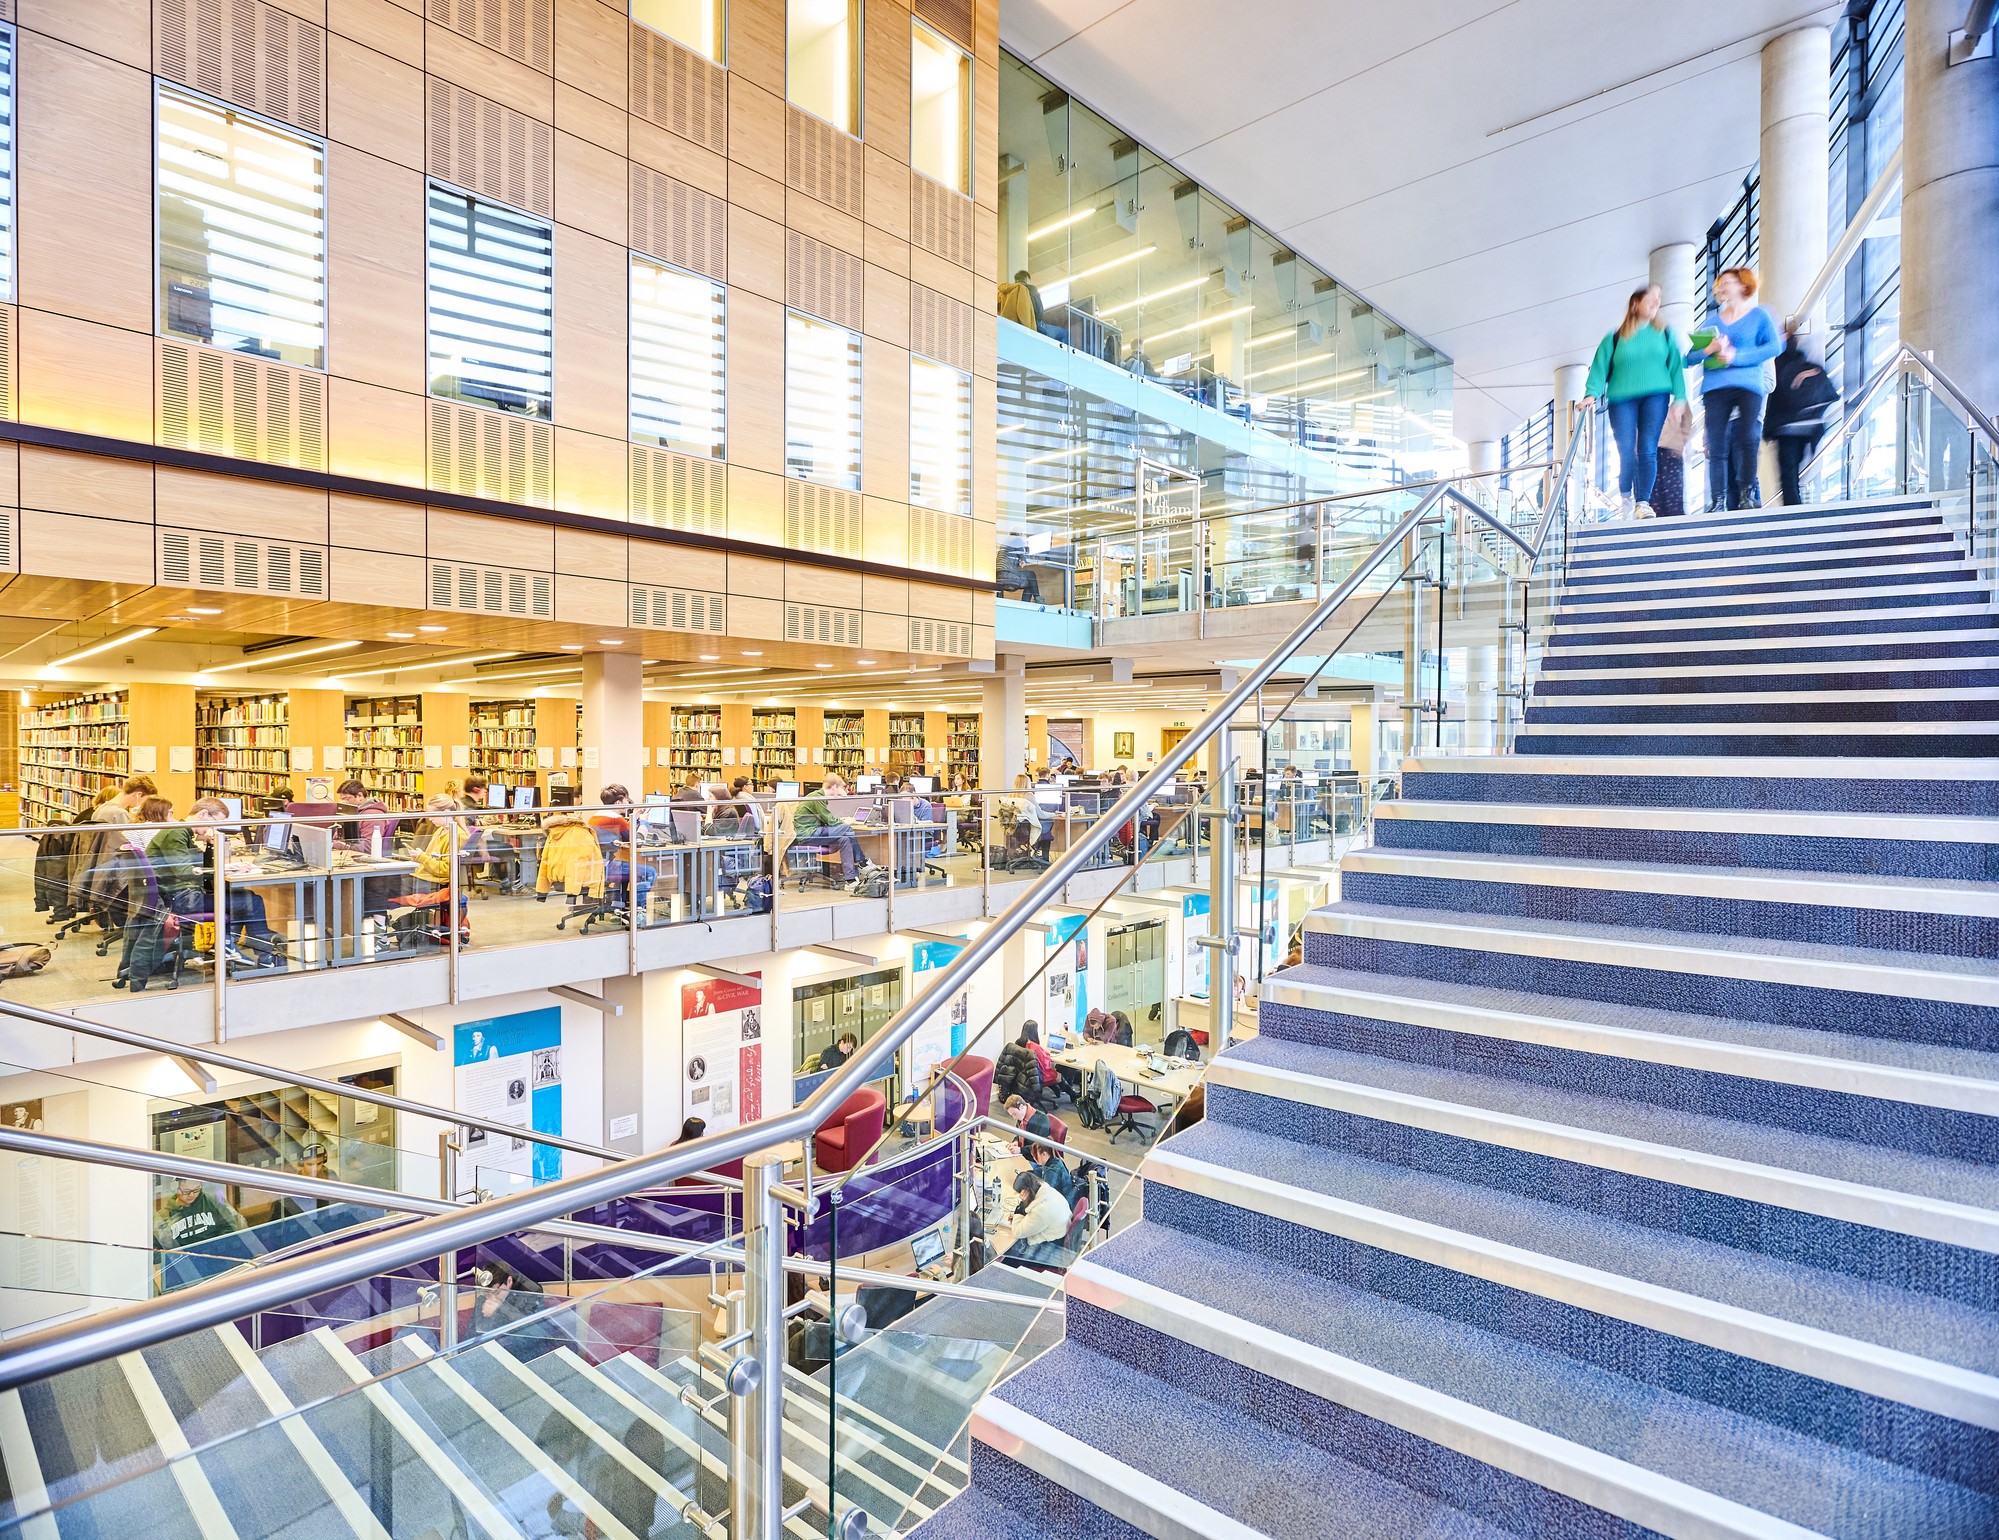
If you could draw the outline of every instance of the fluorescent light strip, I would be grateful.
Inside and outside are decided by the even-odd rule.
[[[1313,380],[1301,382],[1294,387],[1294,394],[1302,394],[1308,390],[1350,382],[1368,376],[1371,370],[1364,367],[1317,378]]]
[[[1077,224],[1111,208],[1112,204],[1087,207],[1052,221],[1027,233],[1026,239],[1030,242],[1041,239]]]
[[[1022,462],[1025,465],[1035,465],[1049,463],[1072,457],[1079,454],[1088,452],[1090,446],[1086,443],[1069,447],[1058,451],[1029,458]]]
[[[54,659],[43,665],[44,668],[56,668],[97,655],[128,643],[136,642],[159,631],[161,627],[139,627]]]
[[[1121,267],[1155,253],[1157,249],[1156,245],[1150,245],[1073,274],[1064,279],[1057,281],[1071,286],[1080,281]]]
[[[503,652],[490,654],[438,659],[423,659],[408,661],[387,667],[367,670],[343,670],[328,678],[349,679],[373,677],[400,672],[460,666],[517,657],[518,652]]]
[[[1106,319],[1130,310],[1203,287],[1212,280],[1214,275],[1210,273],[1140,296],[1129,302],[1097,312],[1098,317]]]
[[[282,665],[302,659],[360,646],[359,639],[321,644],[276,655],[255,657],[231,663],[203,668],[199,672],[206,675]]]
[[[1333,353],[1329,350],[1299,357],[1286,364],[1274,366],[1256,371],[1245,376],[1245,382],[1295,369],[1304,364],[1320,362],[1333,357]]]
[[[1144,343],[1154,343],[1235,319],[1250,313],[1255,307],[1251,304],[1244,304],[1233,309],[1202,318],[1191,323],[1162,332],[1148,335],[1141,338]]]
[[[1252,348],[1282,340],[1297,340],[1299,333],[1299,327],[1295,325],[1276,331],[1266,333],[1261,336],[1249,339],[1245,344],[1245,348]]]

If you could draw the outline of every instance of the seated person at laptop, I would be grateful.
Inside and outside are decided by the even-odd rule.
[[[1066,1203],[1073,1205],[1078,1189],[1078,1176],[1065,1163],[1058,1152],[1047,1146],[1028,1144],[1024,1153],[1031,1169],[1047,1185],[1059,1191]]]
[[[631,799],[626,787],[618,782],[603,786],[598,799],[605,810],[591,815],[588,821],[591,828],[597,832],[601,842],[606,836],[606,831],[617,840],[629,837],[629,821],[618,809],[628,806]]]
[[[828,797],[845,797],[849,788],[839,775],[831,774],[821,789],[799,803],[793,814],[794,842],[811,844],[836,851],[840,856],[842,881],[851,881],[862,858],[859,841],[850,824],[832,812]]]
[[[859,1040],[853,1031],[841,1033],[833,1045],[821,1051],[819,1058],[819,1070],[837,1069],[849,1061],[857,1050]]]
[[[1042,1180],[1033,1170],[1023,1170],[1014,1177],[1013,1189],[1021,1198],[1007,1227],[1009,1243],[1000,1260],[1016,1264],[1041,1265],[1058,1264],[1068,1259],[1063,1242],[1069,1228],[1072,1205],[1055,1186]]]
[[[187,821],[205,827],[164,829],[152,837],[146,853],[153,866],[163,903],[179,915],[211,912],[214,889],[213,872],[217,833],[212,827],[230,819],[228,807],[216,797],[203,797],[192,804]],[[240,965],[250,962],[227,938],[227,933],[238,926],[263,964],[282,949],[282,939],[269,927],[263,897],[252,887],[231,884],[227,890],[230,924],[223,927],[227,960]]]
[[[340,836],[343,842],[356,849],[393,856],[398,820],[379,798],[368,793],[360,779],[348,779],[337,788],[336,795],[343,820],[340,826]]]

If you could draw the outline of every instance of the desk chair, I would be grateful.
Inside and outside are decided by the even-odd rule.
[[[816,884],[838,889],[841,885],[837,874],[829,874],[826,866],[827,860],[838,861],[838,851],[829,845],[814,842],[807,837],[791,841],[784,853],[784,878],[800,889]]]

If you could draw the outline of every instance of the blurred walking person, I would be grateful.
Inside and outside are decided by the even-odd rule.
[[[1596,351],[1585,388],[1585,408],[1602,399],[1618,449],[1621,510],[1625,517],[1652,518],[1658,442],[1670,405],[1687,397],[1681,344],[1658,319],[1662,291],[1655,285],[1631,293],[1622,323],[1602,339]]]
[[[1764,438],[1774,443],[1778,459],[1782,501],[1786,506],[1797,506],[1803,501],[1799,475],[1825,433],[1830,409],[1840,398],[1824,368],[1806,353],[1796,333],[1787,331],[1783,350],[1774,362],[1775,382],[1765,410]]]
[[[1717,307],[1706,324],[1694,330],[1685,364],[1703,366],[1702,389],[1708,471],[1708,512],[1721,512],[1761,506],[1757,464],[1766,387],[1764,366],[1777,356],[1783,339],[1769,310],[1753,302],[1759,281],[1752,268],[1732,267],[1719,272],[1712,287]]]

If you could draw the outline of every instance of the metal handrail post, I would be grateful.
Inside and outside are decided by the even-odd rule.
[[[785,1224],[777,1189],[782,1170],[781,1155],[769,1149],[750,1154],[744,1161],[744,1295],[740,1328],[749,1334],[742,1352],[757,1368],[739,1377],[748,1389],[737,1398],[734,1435],[729,1452],[731,1535],[736,1540],[776,1540],[783,1528],[783,1416],[786,1352],[785,1329]]]
[[[637,976],[640,900],[639,870],[640,866],[639,827],[634,806],[620,809],[626,821],[628,861],[628,917],[627,930],[628,976]],[[696,866],[696,885],[698,889],[698,870],[701,857],[698,845],[692,858]]]
[[[442,1253],[439,1262],[439,1335],[441,1348],[448,1352],[457,1346],[458,1330],[457,1307],[457,1250]],[[441,1197],[451,1202],[457,1202],[457,1139],[455,1131],[446,1131],[439,1134],[439,1144]]]
[[[449,999],[452,1004],[460,1003],[460,932],[459,905],[461,900],[460,873],[461,825],[459,818],[451,818],[448,824],[448,846],[449,854],[446,919],[449,939]]]
[[[1237,947],[1236,924],[1236,818],[1239,805],[1233,759],[1228,750],[1228,728],[1226,724],[1216,740],[1224,745],[1213,784],[1217,805],[1212,815],[1210,858],[1210,1059],[1229,1045],[1233,1029]]]
[[[226,991],[228,969],[229,933],[226,872],[229,838],[226,832],[218,831],[211,835],[210,851],[213,868],[211,900],[214,912],[213,988],[213,1040],[217,1045],[226,1042],[228,1033]]]

